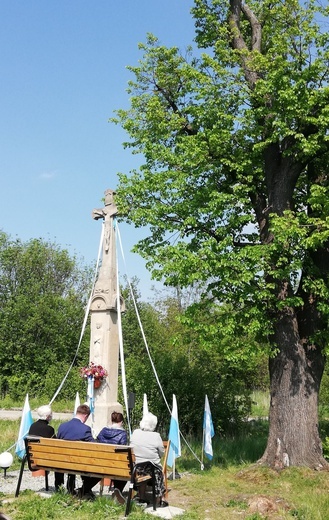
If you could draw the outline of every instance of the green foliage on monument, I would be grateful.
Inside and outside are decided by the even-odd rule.
[[[13,240],[4,233],[0,233],[0,363],[1,367],[0,386],[2,396],[9,394],[12,399],[20,399],[28,391],[31,397],[46,395],[49,399],[53,395],[72,362],[78,343],[84,316],[84,310],[90,289],[91,278],[89,270],[79,264],[76,258],[71,258],[67,250],[61,248],[56,244],[39,239],[32,239],[24,243],[18,239]],[[60,397],[74,398],[75,392],[81,388],[81,378],[70,375],[69,383],[64,387]],[[78,356],[88,357],[89,340],[88,334]]]
[[[120,215],[137,227],[148,226],[149,236],[138,243],[135,248],[146,260],[154,276],[175,287],[189,287],[198,281],[204,288],[200,303],[220,324],[225,341],[218,344],[218,352],[234,366],[253,356],[259,345],[271,345],[270,360],[271,408],[268,444],[262,462],[277,467],[292,465],[325,466],[318,431],[318,395],[328,344],[329,292],[329,215],[328,194],[329,140],[329,34],[327,28],[329,8],[316,1],[286,1],[196,0],[192,10],[196,28],[196,41],[200,49],[194,57],[191,48],[182,54],[178,48],[165,48],[152,34],[140,48],[143,54],[138,66],[129,68],[135,77],[129,82],[130,109],[118,111],[114,121],[125,129],[131,139],[124,145],[145,158],[141,168],[120,176],[117,203]],[[195,330],[200,319],[198,305],[189,310],[189,320]],[[248,334],[258,342],[248,341]],[[213,324],[206,323],[210,333]]]

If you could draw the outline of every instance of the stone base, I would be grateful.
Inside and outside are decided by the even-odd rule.
[[[98,434],[103,427],[107,427],[111,425],[111,415],[113,411],[119,412],[123,413],[123,408],[121,404],[117,402],[110,402],[108,403],[96,403],[94,413],[90,415],[90,416],[86,424],[90,426],[92,429],[94,437],[97,437]]]

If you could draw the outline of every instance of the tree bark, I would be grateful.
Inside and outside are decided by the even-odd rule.
[[[293,310],[289,309],[282,313],[278,318],[275,325],[275,335],[274,340],[279,349],[278,354],[269,360],[270,383],[269,435],[266,450],[259,462],[267,464],[274,468],[279,469],[290,466],[306,466],[318,469],[328,469],[329,465],[323,457],[321,442],[318,429],[318,397],[320,384],[324,366],[324,357],[319,349],[305,348],[299,338],[297,318]]]

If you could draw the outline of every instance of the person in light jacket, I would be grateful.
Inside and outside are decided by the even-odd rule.
[[[158,506],[164,507],[169,505],[162,498],[165,492],[163,473],[161,463],[161,458],[164,454],[165,450],[163,444],[160,434],[154,431],[157,425],[157,417],[151,413],[147,413],[140,422],[140,428],[135,430],[132,434],[130,444],[133,448],[136,459],[136,468],[137,474],[141,476],[151,474],[154,470],[155,488],[155,492]],[[146,495],[146,483],[139,485],[139,498],[140,502],[147,502]]]

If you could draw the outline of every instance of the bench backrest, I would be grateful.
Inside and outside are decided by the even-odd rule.
[[[134,455],[131,447],[79,441],[69,441],[58,439],[52,439],[30,436],[25,439],[27,457],[29,469],[33,471],[40,469],[59,472],[95,476],[106,477],[106,476],[120,480],[129,480],[133,467],[134,459]]]

